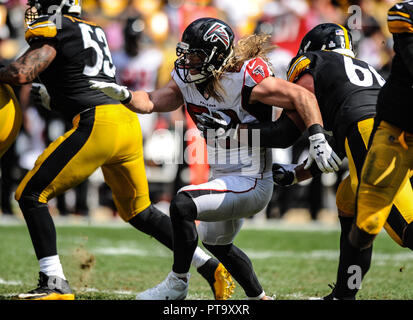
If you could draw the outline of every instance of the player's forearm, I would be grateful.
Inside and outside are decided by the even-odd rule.
[[[304,88],[303,88],[298,91],[293,100],[293,104],[296,110],[299,114],[307,129],[308,128],[315,124],[319,124],[319,125],[323,126],[323,122],[316,98],[313,94]]]
[[[25,54],[15,61],[9,65],[5,67],[0,69],[0,82],[9,84],[14,85],[22,85],[30,83],[36,79],[39,74],[47,68],[56,56],[56,52],[54,48],[47,45],[45,45],[39,48],[32,48],[28,50]]]
[[[283,113],[277,121],[273,122],[260,123],[248,124],[241,124],[239,127],[239,131],[242,132],[242,130],[247,130],[248,138],[248,143],[251,147],[254,142],[253,135],[257,132],[260,138],[260,146],[268,148],[286,148],[294,144],[299,137],[301,136],[301,132],[290,118]],[[238,136],[242,137],[243,135],[239,133]]]
[[[135,112],[140,113],[165,112],[170,112],[175,110],[182,105],[183,102],[179,101],[176,99],[169,99],[163,94],[162,89],[151,92],[139,91],[131,92],[132,96],[130,102],[125,104],[129,109]]]

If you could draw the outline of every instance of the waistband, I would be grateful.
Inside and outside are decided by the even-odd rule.
[[[115,108],[119,109],[117,111],[121,112],[124,111],[130,113],[134,113],[122,104],[107,104],[105,105],[99,105],[88,108],[82,111],[75,116],[73,117],[72,122],[74,124],[79,123],[80,119],[83,119],[88,117],[89,116],[94,116],[96,112],[96,110],[102,110],[107,109],[107,110]]]

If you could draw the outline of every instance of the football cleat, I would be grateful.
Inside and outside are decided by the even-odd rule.
[[[136,297],[137,300],[183,300],[186,298],[188,291],[188,284],[190,275],[187,276],[187,282],[179,278],[172,272],[170,272],[165,280],[156,286],[138,294]]]
[[[326,296],[323,297],[319,300],[355,300],[355,297],[336,297],[336,289],[335,285],[328,284],[329,286],[332,290],[332,292]]]
[[[74,300],[75,296],[72,292],[69,286],[68,281],[56,276],[47,276],[44,272],[39,272],[38,288],[32,290],[28,292],[23,294],[19,294],[15,299],[24,300]]]
[[[225,300],[229,299],[234,292],[235,284],[230,274],[222,264],[217,259],[211,258],[202,266],[197,269],[197,270],[208,282],[212,290],[215,300]]]

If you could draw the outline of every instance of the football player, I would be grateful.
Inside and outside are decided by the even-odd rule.
[[[29,0],[26,18],[29,22],[25,37],[30,46],[26,53],[8,66],[0,69],[0,82],[18,85],[33,82],[38,76],[50,96],[49,106],[73,123],[73,128],[50,144],[38,158],[32,170],[28,172],[19,185],[15,196],[25,218],[40,268],[38,288],[17,297],[21,299],[64,300],[75,299],[63,272],[56,246],[56,230],[47,205],[49,200],[82,182],[100,166],[106,182],[110,187],[120,216],[137,229],[155,238],[172,250],[172,225],[169,217],[152,206],[149,197],[143,157],[141,129],[137,115],[104,93],[90,89],[89,80],[115,82],[115,69],[104,31],[97,24],[80,19],[81,7],[79,0]],[[192,263],[208,281],[217,299],[227,299],[233,291],[233,280],[221,263],[197,247]],[[47,95],[42,91],[41,96],[46,100]]]
[[[185,30],[177,47],[177,58],[170,82],[166,86],[151,92],[139,91],[131,92],[126,88],[113,83],[93,82],[92,87],[101,90],[113,98],[121,101],[132,110],[140,113],[163,112],[173,111],[183,104],[206,139],[209,162],[213,176],[208,183],[186,186],[179,191],[172,201],[170,211],[174,233],[174,261],[172,270],[162,283],[139,294],[138,299],[172,300],[185,299],[188,289],[190,258],[198,242],[198,234],[194,220],[200,220],[199,235],[205,247],[219,259],[243,288],[248,299],[269,299],[256,277],[251,261],[245,253],[232,243],[240,230],[243,219],[257,213],[265,207],[271,198],[273,187],[271,167],[271,151],[258,145],[248,146],[233,145],[231,136],[221,130],[207,130],[206,126],[212,118],[219,118],[233,128],[239,123],[254,123],[271,119],[273,105],[299,111],[309,132],[311,147],[310,156],[322,171],[333,171],[341,162],[326,141],[322,130],[320,114],[314,95],[304,88],[274,77],[265,56],[268,37],[253,35],[240,40],[237,45],[233,46],[234,34],[229,25],[223,21],[212,18],[201,18],[192,22]]]
[[[369,150],[361,174],[360,183],[357,195],[357,215],[350,234],[350,240],[353,245],[359,248],[367,248],[371,246],[377,234],[392,220],[399,219],[399,229],[395,231],[406,247],[413,248],[413,226],[405,221],[401,215],[394,216],[394,205],[410,185],[409,180],[413,173],[413,108],[411,103],[413,96],[413,1],[404,1],[393,6],[388,12],[388,28],[393,35],[395,56],[392,61],[392,66],[390,76],[380,92],[377,104],[377,113]],[[409,195],[404,201],[412,203],[413,196]],[[410,210],[408,219],[413,219],[413,211]]]
[[[6,152],[16,139],[21,127],[22,123],[22,112],[18,101],[13,90],[9,85],[5,84],[0,84],[0,159],[2,156]]]
[[[341,182],[336,194],[336,201],[341,229],[339,263],[336,283],[331,294],[323,299],[355,299],[359,285],[349,286],[349,279],[355,274],[351,266],[360,266],[360,281],[370,268],[372,247],[360,249],[350,243],[349,235],[356,210],[356,192],[369,141],[373,128],[377,97],[382,86],[385,82],[375,69],[363,61],[356,59],[353,51],[351,35],[343,26],[330,23],[325,23],[317,26],[308,32],[302,40],[298,54],[292,61],[287,75],[289,81],[294,82],[315,93],[318,101],[326,130],[331,130],[340,155],[349,159],[349,176]],[[390,215],[385,224],[386,231],[399,245],[413,249],[410,231],[413,218],[413,191],[410,183],[405,183],[402,189],[393,202]],[[261,144],[268,147],[286,147],[293,143],[301,134],[296,125],[289,117],[281,116],[280,120],[272,123],[248,125],[239,125],[240,129],[246,128],[249,132],[253,129],[260,129]],[[319,170],[313,166],[309,170],[304,170],[304,165],[298,166],[273,164],[275,182],[282,185],[290,185],[319,174]],[[294,118],[298,124],[299,119]]]

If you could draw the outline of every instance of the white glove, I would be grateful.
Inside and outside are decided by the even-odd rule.
[[[51,110],[50,103],[50,97],[46,88],[43,84],[39,83],[32,83],[32,88],[30,93],[33,99],[34,104],[37,106],[41,106],[47,109],[47,110]]]
[[[317,133],[309,136],[310,146],[308,159],[304,169],[309,169],[314,160],[316,161],[318,167],[322,172],[326,173],[336,171],[338,171],[342,161],[332,149],[325,138],[324,133]]]
[[[89,81],[90,85],[91,84],[90,88],[93,89],[102,91],[104,93],[110,97],[123,103],[126,103],[130,101],[131,96],[131,92],[125,86],[121,86],[115,83],[111,83],[99,81]]]

